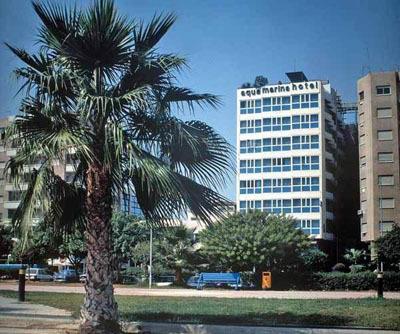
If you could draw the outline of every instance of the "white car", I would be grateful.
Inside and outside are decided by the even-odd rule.
[[[28,269],[27,269],[25,277],[27,278],[25,279],[36,281],[51,281],[53,280],[53,276],[51,272],[50,273],[47,269],[39,268],[30,268]]]

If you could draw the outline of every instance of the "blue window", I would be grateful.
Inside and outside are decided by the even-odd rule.
[[[282,209],[283,213],[291,213],[291,200],[283,200],[282,203]]]
[[[263,203],[263,211],[270,212],[272,212],[272,201],[270,200],[264,200]]]
[[[293,205],[292,205],[293,207],[292,212],[295,213],[300,213],[301,211],[301,200],[299,199],[293,199]]]
[[[271,180],[269,179],[264,179],[263,182],[263,192],[266,193],[270,193],[272,191],[271,184]]]
[[[317,135],[312,135],[311,138],[311,148],[315,149],[319,148],[319,136]]]
[[[292,160],[293,170],[301,170],[301,158],[299,157],[293,157]]]
[[[292,148],[293,150],[300,149],[300,136],[293,136],[292,139]]]
[[[254,204],[256,205],[254,206],[256,210],[260,210],[261,208],[261,201],[260,200],[256,200]]]
[[[290,97],[288,96],[284,97],[282,97],[282,110],[290,110]]]
[[[301,178],[293,178],[293,192],[296,192],[301,191]]]
[[[311,229],[312,227],[311,233],[314,234],[320,234],[320,221],[318,220],[312,220],[311,223]]]
[[[320,200],[317,198],[315,198],[311,200],[312,212],[319,212],[320,210]]]
[[[311,212],[311,200],[309,199],[303,199],[301,200],[302,204],[301,212],[306,213]]]
[[[263,172],[271,172],[271,159],[263,159]]]
[[[271,146],[271,139],[269,138],[264,138],[263,141],[263,151],[266,152],[267,152],[271,151],[272,147]]]
[[[292,98],[292,109],[299,109],[300,107],[300,95],[293,95]]]
[[[240,173],[246,173],[246,160],[240,160]]]
[[[318,123],[318,118],[319,120],[318,114],[314,114],[310,116],[311,118],[311,122],[310,124],[311,128],[318,128],[319,124]]]
[[[263,121],[263,131],[271,131],[271,118],[264,118]]]
[[[317,177],[312,177],[311,180],[311,190],[314,191],[319,191],[319,178]]]
[[[282,140],[282,151],[288,151],[290,150],[290,146],[291,142],[290,144],[291,138],[289,137],[283,137]]]
[[[255,173],[260,173],[261,171],[261,161],[262,160],[258,159],[256,160],[255,161]]]
[[[282,171],[290,171],[291,169],[290,158],[283,158],[282,161]]]
[[[319,106],[318,99],[318,94],[311,94],[310,97],[311,102],[310,105],[311,108],[317,108]]]
[[[283,179],[283,186],[282,188],[283,192],[291,192],[291,179],[287,178],[285,179]]]
[[[264,112],[268,112],[271,111],[271,98],[264,98],[263,101],[263,110]]]
[[[312,156],[311,159],[311,169],[314,170],[318,170],[319,168],[319,157],[317,156]]]
[[[290,117],[283,117],[282,120],[282,130],[290,130]]]

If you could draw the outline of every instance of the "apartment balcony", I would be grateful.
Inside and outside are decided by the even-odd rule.
[[[335,178],[333,174],[329,172],[326,172],[325,175],[326,175],[326,179],[330,180],[334,182],[335,182]]]
[[[331,192],[327,192],[325,193],[326,199],[333,200],[334,200],[334,194]]]
[[[9,183],[5,185],[5,191],[15,191],[19,190],[23,191],[28,189],[28,183],[19,183],[17,188],[14,184],[10,183]]]
[[[333,213],[331,212],[326,212],[326,219],[333,220],[334,220],[335,217]]]
[[[19,205],[20,201],[5,201],[4,204],[4,208],[9,209],[17,209]]]
[[[71,164],[67,164],[65,167],[65,172],[74,172],[76,171],[75,166]]]
[[[331,161],[331,162],[336,163],[336,160],[334,156],[331,152],[325,151],[325,158]]]
[[[17,154],[17,150],[15,149],[8,149],[6,152],[7,156],[12,157],[13,157]]]

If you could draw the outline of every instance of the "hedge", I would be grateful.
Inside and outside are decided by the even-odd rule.
[[[376,273],[370,272],[347,273],[339,272],[334,272],[326,273],[320,272],[322,273],[316,273],[312,275],[311,284],[310,288],[317,290],[373,290],[377,288],[377,277]],[[384,272],[384,290],[389,291],[400,291],[400,272]]]

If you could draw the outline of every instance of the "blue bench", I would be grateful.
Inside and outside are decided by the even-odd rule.
[[[197,289],[202,289],[205,285],[210,284],[223,284],[234,285],[236,290],[239,288],[239,285],[241,281],[240,273],[200,273],[197,283]]]

